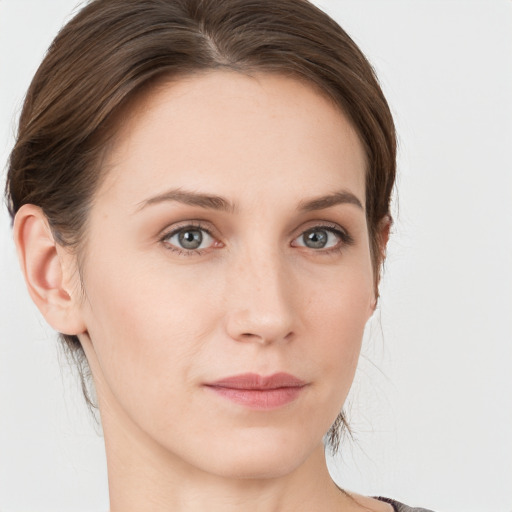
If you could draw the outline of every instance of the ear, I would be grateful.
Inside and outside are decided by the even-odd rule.
[[[372,302],[372,312],[376,309],[379,296],[379,287],[381,276],[381,268],[386,256],[386,251],[391,229],[393,222],[392,217],[388,214],[383,217],[379,223],[376,234],[377,240],[377,247],[378,253],[374,259],[375,274],[374,287],[374,299]]]
[[[391,229],[393,222],[392,217],[388,214],[381,219],[378,228],[378,232],[377,232],[379,248],[379,264],[382,264],[385,259],[387,246],[389,239]]]
[[[13,233],[21,269],[25,279],[30,296],[48,323],[57,331],[64,334],[75,335],[85,331],[85,326],[81,318],[79,304],[80,300],[79,289],[76,282],[75,261],[71,253],[56,243],[46,217],[41,209],[35,205],[27,204],[21,207],[17,213],[14,222]]]

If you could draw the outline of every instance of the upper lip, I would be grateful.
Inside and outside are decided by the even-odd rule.
[[[264,376],[254,373],[248,373],[226,377],[213,382],[210,382],[205,385],[212,387],[221,387],[235,389],[258,390],[269,390],[282,388],[299,387],[305,386],[306,382],[290,374],[284,372],[280,372],[268,376]]]

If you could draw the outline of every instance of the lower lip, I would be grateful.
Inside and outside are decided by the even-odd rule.
[[[281,407],[290,403],[297,399],[305,386],[284,387],[273,389],[240,389],[216,386],[206,386],[210,389],[224,398],[236,403],[253,409],[264,410],[275,409]]]

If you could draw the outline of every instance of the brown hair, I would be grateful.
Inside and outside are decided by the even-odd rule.
[[[395,178],[396,142],[392,116],[372,68],[363,54],[341,27],[322,11],[305,0],[92,0],[60,32],[51,45],[28,90],[19,123],[17,141],[10,156],[6,190],[9,211],[12,218],[23,204],[31,203],[41,207],[47,217],[57,242],[78,251],[85,238],[87,215],[95,191],[101,180],[101,158],[120,112],[134,96],[162,77],[174,77],[199,71],[226,68],[247,73],[255,71],[286,74],[308,82],[333,100],[350,119],[366,150],[368,166],[366,177],[366,211],[376,285],[378,281],[381,258],[378,235],[380,222],[389,212],[390,197]],[[61,335],[83,372],[88,370],[80,343],[76,336]],[[335,441],[335,433],[331,432],[331,441]]]

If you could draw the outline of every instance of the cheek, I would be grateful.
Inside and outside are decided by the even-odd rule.
[[[205,338],[215,327],[214,313],[206,285],[203,281],[191,279],[190,275],[142,264],[129,258],[119,259],[115,265],[107,263],[88,271],[86,282],[88,302],[86,323],[103,376],[111,389],[126,407],[150,407],[151,398],[161,394],[161,389],[166,389],[170,400],[176,399],[172,392],[178,388],[173,383],[190,381],[197,368],[190,363],[195,361]]]
[[[346,272],[341,272],[336,277],[324,282],[323,290],[313,286],[310,292],[306,308],[307,314],[307,330],[314,341],[310,348],[312,352],[311,359],[312,365],[322,368],[331,378],[340,382],[340,389],[350,386],[357,364],[365,325],[372,313],[373,293],[373,280],[370,265],[358,267],[352,267]]]

